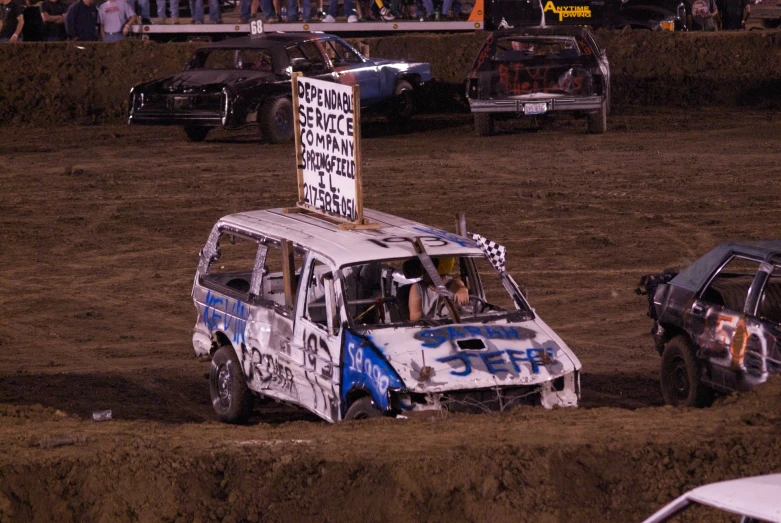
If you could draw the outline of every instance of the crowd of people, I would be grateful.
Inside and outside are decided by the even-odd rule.
[[[349,23],[381,20],[386,21],[397,19],[413,19],[433,21],[461,19],[466,19],[468,15],[464,11],[460,0],[417,0],[354,0],[343,0],[344,15]],[[266,23],[288,22],[301,21],[306,23],[317,20],[328,23],[335,22],[339,12],[340,2],[330,1],[326,12],[323,6],[323,0],[318,0],[318,8],[313,16],[311,2],[304,0],[241,0],[241,21],[245,23],[260,11]]]
[[[721,30],[739,30],[744,29],[750,13],[751,5],[751,0],[694,0],[691,4],[688,25],[692,30],[710,31]]]
[[[125,0],[106,0],[97,8],[95,0],[80,0],[67,4],[60,0],[26,0],[24,6],[16,0],[0,0],[0,42],[43,41],[62,41],[70,39],[77,41],[99,41],[114,42],[125,38],[137,18],[134,7]]]
[[[62,41],[66,40],[115,42],[127,37],[130,27],[137,22],[145,24],[151,23],[150,0],[77,0],[69,4],[62,0],[0,0],[0,42],[43,41]],[[388,0],[387,4],[380,0],[343,0],[344,14],[348,22],[369,21],[377,19],[388,21],[400,17],[424,20],[445,20],[464,17],[460,0]],[[325,22],[335,22],[341,3],[330,0],[327,12],[323,9],[323,0],[317,0],[316,11],[309,0],[240,0],[240,24],[261,16],[268,23],[319,20]],[[177,24],[179,20],[179,0],[157,0],[157,22]],[[204,0],[189,0],[193,24],[205,23]],[[220,0],[208,0],[210,23],[222,23]]]
[[[105,0],[97,7],[98,0],[77,0],[69,5],[63,0],[0,0],[0,42],[37,41],[61,41],[66,40],[114,42],[126,38],[131,26],[137,22],[151,24],[150,0]],[[465,18],[460,0],[357,0],[343,0],[344,15],[349,22],[380,20],[388,21],[400,18],[427,20],[445,20]],[[323,9],[323,0],[318,0],[314,14],[311,0],[240,0],[240,23],[248,23],[250,19],[260,16],[268,23],[320,20],[324,22],[336,22],[340,1],[329,1],[328,10]],[[738,30],[744,28],[750,12],[751,0],[693,0],[690,4],[687,26],[694,30]],[[158,23],[178,23],[180,0],[157,0],[157,13]],[[201,24],[205,22],[204,0],[189,0],[193,24]],[[222,23],[220,0],[208,0],[210,23]],[[170,19],[166,16],[168,8]]]

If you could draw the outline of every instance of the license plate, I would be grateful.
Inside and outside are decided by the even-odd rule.
[[[526,115],[531,115],[544,114],[547,110],[547,104],[543,102],[544,103],[530,103],[524,104],[523,109],[523,113]]]

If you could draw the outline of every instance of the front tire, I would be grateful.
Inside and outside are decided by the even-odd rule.
[[[702,382],[701,378],[703,370],[703,363],[696,357],[695,349],[688,337],[680,335],[675,337],[667,343],[662,356],[661,375],[661,386],[664,399],[667,404],[678,407],[694,407],[699,408],[709,406],[713,399],[713,391]]]
[[[254,399],[246,384],[242,368],[234,349],[230,346],[222,346],[217,350],[212,359],[209,376],[211,398],[213,407],[221,421],[236,424],[246,422],[253,409]]]
[[[292,141],[294,134],[293,110],[291,101],[287,98],[278,98],[268,101],[261,107],[260,122],[261,132],[264,139],[274,144],[286,143]]]
[[[588,132],[592,134],[603,134],[606,132],[607,124],[607,102],[603,100],[600,110],[593,114],[588,115]]]
[[[393,100],[388,109],[387,118],[390,122],[404,122],[411,119],[415,111],[414,94],[412,85],[407,80],[401,80],[396,83],[393,95]]]
[[[185,126],[184,131],[189,141],[194,142],[200,142],[204,140],[210,131],[210,127],[196,126]]]
[[[382,416],[382,414],[376,407],[373,401],[370,397],[364,397],[355,401],[346,412],[344,419],[347,420],[355,420],[376,418]]]
[[[494,119],[492,113],[474,113],[474,125],[477,136],[489,136],[494,134]]]

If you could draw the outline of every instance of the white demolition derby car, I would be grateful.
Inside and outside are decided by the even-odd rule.
[[[242,422],[250,415],[256,394],[303,407],[329,421],[380,416],[410,417],[418,413],[499,411],[521,404],[576,407],[580,392],[579,379],[580,361],[558,336],[535,314],[511,277],[504,270],[504,248],[475,235],[475,240],[380,212],[366,210],[366,218],[380,225],[378,230],[346,230],[319,215],[275,209],[232,214],[217,221],[201,254],[192,294],[198,315],[192,342],[197,356],[211,357],[210,388],[214,409],[225,422]],[[413,305],[415,320],[410,319],[410,293],[417,297]]]

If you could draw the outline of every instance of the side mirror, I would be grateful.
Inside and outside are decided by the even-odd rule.
[[[292,58],[290,61],[290,67],[293,72],[304,72],[308,71],[312,69],[313,65],[309,59],[303,58]]]

